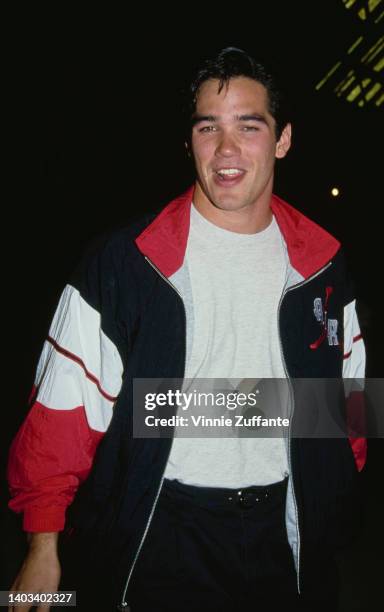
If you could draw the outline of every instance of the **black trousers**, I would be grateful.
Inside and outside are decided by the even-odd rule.
[[[184,485],[176,481],[165,480],[147,535],[133,572],[127,598],[132,612],[193,612],[223,612],[247,610],[281,610],[283,606],[291,610],[336,610],[336,594],[332,587],[322,598],[323,588],[314,593],[312,603],[297,594],[297,579],[291,549],[288,543],[284,518],[287,480],[264,487],[252,487],[242,490],[216,489]],[[324,572],[317,583],[323,585]]]

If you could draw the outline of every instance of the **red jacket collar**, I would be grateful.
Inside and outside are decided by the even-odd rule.
[[[188,239],[190,218],[190,211],[194,190],[194,186],[169,203],[135,240],[140,251],[152,261],[165,276],[169,277],[177,271],[183,263]],[[286,242],[291,265],[306,279],[323,267],[335,255],[341,244],[326,231],[297,210],[273,194],[271,204],[271,208]]]

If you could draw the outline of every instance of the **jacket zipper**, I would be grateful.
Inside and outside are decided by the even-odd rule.
[[[300,593],[300,547],[301,549],[298,513],[298,509],[294,486],[291,458],[291,424],[294,411],[294,395],[290,377],[287,369],[280,332],[280,317],[281,305],[287,293],[301,287],[314,279],[332,265],[332,261],[330,261],[314,274],[306,279],[290,287],[284,291],[280,299],[278,307],[278,327],[279,341],[283,365],[286,377],[289,385],[290,395],[292,399],[292,409],[288,433],[288,457],[290,474],[292,481],[292,488],[295,511],[296,522],[297,540],[298,544],[297,549],[297,585],[299,595]]]
[[[135,556],[126,581],[123,592],[121,602],[117,607],[121,611],[127,612],[128,604],[125,600],[129,583],[138,557],[140,553],[150,525],[158,500],[163,484],[165,472],[171,450],[172,444],[171,444],[164,468],[159,487],[150,513],[142,538]],[[178,290],[147,256],[143,256],[155,271],[177,294],[180,298],[183,306],[185,321],[186,323],[186,312],[183,298]],[[186,348],[185,346],[184,357],[183,377],[184,377],[186,364]]]

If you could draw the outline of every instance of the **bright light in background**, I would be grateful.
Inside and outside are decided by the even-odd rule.
[[[338,188],[337,187],[333,187],[331,190],[331,192],[332,196],[336,197],[340,195],[340,192]]]

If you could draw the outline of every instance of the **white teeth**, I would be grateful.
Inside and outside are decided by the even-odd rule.
[[[241,174],[241,170],[240,170],[233,168],[230,168],[226,169],[221,169],[217,171],[218,174],[227,175],[236,175]]]

